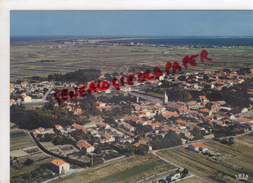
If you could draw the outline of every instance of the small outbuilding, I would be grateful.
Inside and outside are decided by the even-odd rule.
[[[208,151],[207,145],[206,147],[203,143],[194,143],[196,144],[192,144],[188,145],[188,149],[194,151],[198,151],[196,152],[202,151],[204,153]]]
[[[50,169],[55,172],[59,174],[63,174],[69,171],[70,167],[69,163],[67,163],[60,159],[53,159],[55,160],[51,161],[50,165]]]

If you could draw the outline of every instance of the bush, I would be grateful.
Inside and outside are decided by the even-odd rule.
[[[22,164],[26,165],[30,165],[34,163],[35,162],[31,159],[29,158]]]
[[[43,169],[50,169],[50,164],[48,163],[44,163],[40,165],[40,168]]]
[[[225,139],[223,139],[219,142],[223,144],[228,144],[228,141]]]

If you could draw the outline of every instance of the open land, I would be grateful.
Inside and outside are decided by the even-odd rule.
[[[207,155],[197,153],[184,148],[185,147],[179,147],[167,150],[163,150],[156,153],[160,156],[168,160],[174,161],[182,166],[186,167],[193,173],[200,176],[204,173],[210,178],[219,182],[231,182],[235,181],[234,177],[238,174],[248,174],[249,176],[248,182],[252,182],[252,160],[253,146],[247,142],[242,140],[237,140],[236,138],[236,142],[232,145],[222,144],[217,141],[210,141],[203,143],[208,147],[211,152],[219,153],[219,156],[214,156],[210,157]]]
[[[122,45],[111,43],[99,43],[93,39],[93,43],[80,41],[67,40],[54,40],[27,42],[23,45],[11,45],[11,80],[12,82],[18,79],[25,81],[32,80],[32,76],[46,77],[50,74],[72,72],[81,69],[85,69],[94,68],[99,69],[104,73],[122,72],[127,71],[137,73],[148,68],[152,70],[153,67],[158,66],[164,73],[166,61],[172,62],[177,61],[182,67],[182,72],[196,72],[205,70],[212,71],[216,71],[225,68],[236,69],[242,67],[247,67],[252,65],[253,52],[253,47],[212,47],[204,48],[198,47],[178,46],[168,47],[164,46],[136,45]],[[213,154],[220,154],[212,156],[201,154],[188,150],[181,146],[164,150],[157,150],[156,154],[175,165],[186,168],[192,173],[200,177],[212,179],[218,182],[236,182],[235,175],[244,173],[249,175],[248,182],[253,182],[252,174],[253,154],[253,138],[252,134],[249,134],[238,137],[233,145],[222,144],[217,141],[205,141],[204,143]],[[96,183],[101,182],[134,182],[158,173],[173,169],[176,167],[149,153],[145,156],[134,156],[102,164],[96,167],[89,168],[81,172],[53,181],[57,182],[92,182]],[[19,164],[15,160],[11,170],[11,177],[19,175],[33,170],[43,163],[49,163],[54,159],[37,148],[35,143],[30,135],[26,132],[13,127],[11,130],[10,139],[11,154],[21,162],[25,161],[28,157],[34,160],[34,164],[27,166]],[[79,155],[70,155],[78,151],[71,145],[64,145],[56,146],[49,142],[40,143],[47,149],[58,155],[66,156],[69,154],[71,158],[85,162],[91,161],[87,156],[80,158]],[[201,63],[199,57],[196,59],[197,67],[191,67],[188,63],[188,69],[183,69],[182,60],[186,55],[190,56],[200,54],[203,49],[207,50],[209,54],[208,57],[213,59],[212,62]],[[203,182],[203,180],[196,177],[192,177],[181,182]],[[158,94],[154,92],[150,92],[150,94],[160,98],[164,94]],[[27,104],[26,108],[30,109],[40,105]],[[141,137],[141,141],[146,143],[148,141],[147,137]],[[125,129],[119,127],[118,129],[126,133]]]
[[[188,178],[184,180],[177,181],[177,182],[184,183],[208,183],[208,182],[202,179],[195,177],[192,177]]]
[[[94,168],[90,168],[74,175],[72,175],[63,179],[59,179],[55,182],[67,183],[68,182],[86,182],[106,182],[110,183],[115,182],[134,182],[140,180],[144,177],[148,177],[152,175],[157,173],[166,171],[175,168],[174,166],[169,164],[150,154],[146,156],[134,156],[122,161],[118,161],[108,165],[100,167]]]
[[[12,130],[10,134],[10,148],[11,152],[13,150],[17,150],[23,148],[32,146],[36,146],[36,145],[32,139],[27,132],[25,132],[22,130]]]
[[[27,44],[21,46],[17,45],[11,46],[10,56],[11,82],[16,79],[29,80],[33,76],[47,77],[50,74],[72,72],[81,69],[95,68],[102,70],[103,73],[122,72],[133,68],[137,71],[148,68],[152,70],[153,67],[158,66],[163,71],[165,71],[165,65],[168,61],[172,63],[176,60],[182,67],[182,72],[196,72],[205,70],[214,71],[219,70],[222,68],[236,68],[250,66],[253,55],[253,47],[225,47],[205,48],[208,52],[208,57],[214,59],[210,62],[200,63],[200,57],[196,58],[197,67],[193,67],[189,66],[188,69],[184,69],[182,65],[182,59],[187,55],[191,56],[192,55],[200,54],[204,48],[197,47],[197,48],[185,46],[176,46],[170,47],[152,46],[146,45],[142,46],[136,45],[121,45],[110,43],[91,43],[75,41],[71,42],[67,40],[49,40],[51,41],[27,42]]]

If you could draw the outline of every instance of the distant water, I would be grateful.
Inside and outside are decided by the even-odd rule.
[[[160,44],[167,45],[179,45],[200,46],[253,46],[253,37],[241,37],[243,38],[235,37],[212,37],[214,38],[208,37],[175,37],[167,38],[169,37],[164,38],[160,37],[140,38],[127,38],[121,39],[124,37],[117,37],[121,40],[116,40],[112,37],[109,37],[114,39],[110,41],[106,40],[101,42],[122,43],[129,43],[131,42],[136,43],[153,44],[162,45]],[[31,36],[29,37],[11,37],[10,39],[11,43],[23,41],[35,41],[53,39],[69,39],[67,38],[74,39],[109,39],[108,37],[98,38],[100,37],[74,36]]]
[[[107,41],[105,42],[118,43],[128,43],[132,42],[136,44],[137,43],[151,44],[162,45],[160,44],[167,45],[173,45],[180,46],[178,45],[198,46],[253,46],[253,38],[168,38],[161,38],[157,39],[155,38],[151,38],[149,39],[135,39],[121,40],[117,40]]]

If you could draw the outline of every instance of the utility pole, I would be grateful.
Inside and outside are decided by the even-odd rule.
[[[92,156],[92,167],[93,165],[93,153],[91,154]]]

